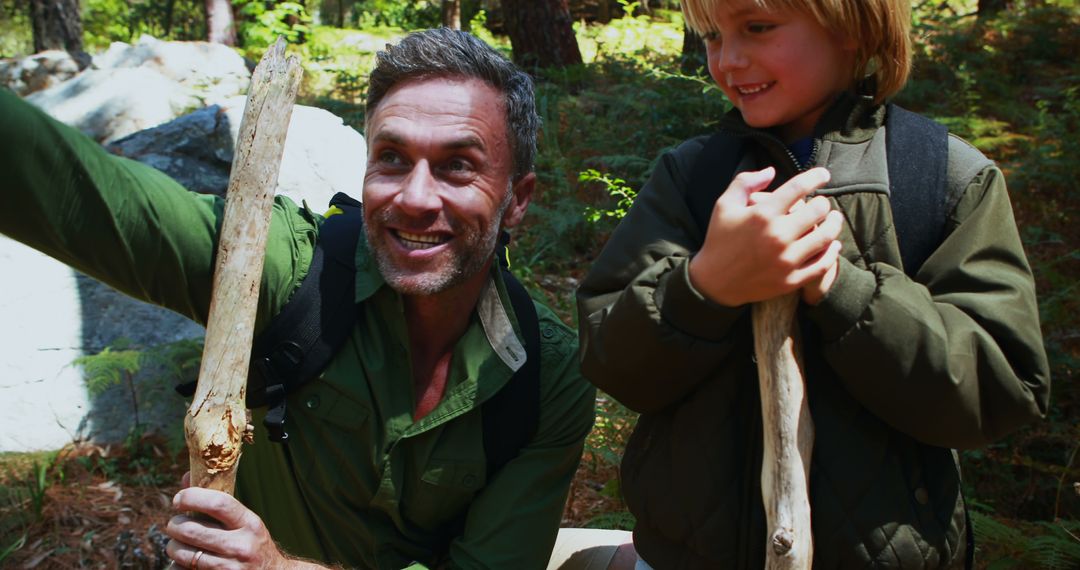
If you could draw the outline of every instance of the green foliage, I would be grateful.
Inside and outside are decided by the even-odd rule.
[[[111,454],[107,449],[94,454],[81,455],[75,459],[89,473],[98,473],[108,480],[124,485],[158,487],[172,482],[172,474],[161,461],[166,455],[147,439],[141,426],[133,426],[122,444],[123,453],[119,455]],[[175,457],[183,448],[182,442],[179,446],[170,441],[168,456]]]
[[[980,560],[991,560],[988,569],[1000,570],[1038,568],[1053,570],[1068,570],[1077,568],[1080,563],[1080,522],[1063,520],[1053,523],[1042,520],[1034,523],[1016,522],[1009,524],[977,510],[972,510],[970,514],[974,528],[977,548],[981,550],[977,555]]]
[[[115,41],[132,42],[145,33],[161,39],[186,40],[202,40],[206,38],[206,24],[202,2],[137,2],[126,0],[83,0],[83,20],[84,44],[89,51],[103,49]]]
[[[615,511],[600,514],[586,522],[584,526],[586,528],[611,529],[632,531],[636,524],[636,518],[630,513],[626,511]]]
[[[596,418],[593,429],[586,440],[585,445],[586,456],[590,462],[589,466],[594,471],[603,466],[616,467],[620,464],[623,451],[635,424],[637,420],[637,414],[606,394],[600,393],[597,398],[596,405]]]
[[[674,57],[680,54],[683,34],[681,19],[671,20],[656,19],[648,15],[634,15],[635,10],[640,6],[638,2],[631,0],[621,0],[625,17],[615,19],[605,25],[587,25],[580,22],[575,24],[575,30],[583,60],[588,64],[607,58],[625,59],[629,58],[643,61]]]
[[[439,1],[429,0],[418,0],[410,2],[403,2],[392,0],[362,0],[354,5],[355,25],[361,29],[378,26],[398,27],[404,29],[422,29],[436,27],[441,24],[441,5]]]
[[[24,547],[27,539],[29,526],[41,521],[47,498],[47,492],[54,483],[63,481],[62,461],[59,452],[46,452],[27,454],[3,454],[3,459],[19,455],[19,460],[7,464],[6,473],[0,480],[0,565],[14,553]]]
[[[311,30],[311,19],[303,3],[286,1],[269,3],[262,0],[233,0],[241,17],[237,18],[239,39],[246,50],[261,52],[274,43],[279,36],[292,44],[303,43]]]
[[[663,151],[692,136],[705,134],[728,108],[727,102],[715,93],[703,91],[697,79],[678,74],[677,53],[634,52],[630,54],[607,54],[589,65],[546,71],[537,81],[537,106],[544,123],[536,166],[540,196],[532,203],[525,227],[517,231],[517,242],[524,257],[537,259],[534,271],[574,276],[582,270],[579,258],[594,255],[617,220],[615,216],[603,216],[602,223],[591,223],[582,213],[619,210],[606,184],[598,180],[581,179],[581,171],[595,170],[611,181],[621,180],[620,188],[635,189],[642,187],[651,171],[652,163]],[[657,69],[672,70],[664,74],[653,72]]]
[[[585,219],[594,224],[605,219],[621,220],[626,214],[637,195],[637,191],[627,185],[623,179],[610,177],[594,169],[587,169],[579,174],[579,182],[596,182],[601,184],[610,197],[616,200],[614,206],[604,208],[587,205],[585,209]]]
[[[141,436],[140,405],[140,393],[167,385],[175,385],[194,378],[200,364],[203,339],[185,339],[150,347],[140,347],[133,344],[129,339],[119,338],[97,354],[85,355],[74,360],[73,364],[83,369],[90,397],[96,397],[114,385],[123,383],[130,397],[134,419],[133,429]],[[134,378],[142,371],[149,371],[147,377],[138,384]]]
[[[128,379],[140,369],[140,361],[141,351],[128,348],[131,344],[130,340],[122,338],[114,341],[114,345],[105,347],[100,353],[92,355],[86,355],[76,358],[73,363],[83,368],[88,391],[91,397],[96,397],[113,385],[119,383],[124,379]]]
[[[8,545],[1,550],[0,551],[0,563],[1,563],[15,552],[21,549],[26,544],[27,534],[23,533],[21,535]]]
[[[31,28],[29,20],[28,4],[27,0],[0,0],[0,58],[14,57],[28,54],[32,52],[32,45]]]

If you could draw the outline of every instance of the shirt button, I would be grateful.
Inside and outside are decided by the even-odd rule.
[[[476,476],[472,474],[466,474],[462,479],[462,484],[469,488],[473,487],[476,483]]]
[[[318,395],[311,395],[305,402],[305,406],[309,409],[313,410],[318,408],[320,404],[320,399]]]
[[[547,339],[551,339],[554,335],[555,334],[553,329],[551,328],[545,328],[542,333],[542,336]]]
[[[928,493],[926,489],[922,487],[918,487],[915,491],[914,495],[917,502],[922,505],[926,505],[929,501]]]

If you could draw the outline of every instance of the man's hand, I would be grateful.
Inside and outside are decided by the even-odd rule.
[[[180,490],[173,498],[173,507],[182,512],[197,514],[193,516],[182,514],[171,518],[164,531],[171,539],[166,548],[167,553],[180,567],[198,570],[223,569],[261,569],[310,568],[315,566],[286,558],[276,546],[262,520],[233,497],[223,492],[194,487]],[[185,474],[184,485],[189,480]]]
[[[837,240],[843,225],[843,215],[832,209],[827,198],[818,196],[803,204],[804,197],[828,183],[830,173],[821,167],[798,174],[771,193],[763,192],[776,175],[772,167],[760,171],[740,173],[716,202],[702,249],[691,259],[689,268],[691,283],[709,299],[726,306],[735,306],[770,299],[802,288],[804,301],[811,303],[819,301],[835,279],[840,246]]]

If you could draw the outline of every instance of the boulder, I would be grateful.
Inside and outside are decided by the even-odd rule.
[[[0,59],[0,85],[7,87],[19,96],[24,97],[32,93],[45,89],[72,78],[80,71],[78,62],[65,51],[59,50],[49,50],[20,59]]]
[[[194,110],[246,92],[250,77],[243,58],[226,46],[201,42],[164,42],[145,35],[134,45],[116,42],[103,54],[94,58],[93,66],[67,81],[58,82],[50,75],[52,86],[32,93],[26,99],[60,120],[79,129],[96,140],[107,143],[161,124]]]
[[[214,106],[198,110],[168,123],[124,138],[107,145],[110,151],[145,163],[165,172],[192,191],[225,196],[233,153],[245,102],[245,97],[234,97]],[[306,200],[316,211],[322,211],[334,193],[342,192],[360,198],[366,161],[366,147],[363,137],[339,118],[325,110],[298,105],[294,107],[288,133],[276,192],[287,196],[299,203]]]
[[[26,100],[43,109],[55,118],[76,128],[98,141],[108,142],[163,123],[201,106],[202,102],[191,89],[181,86],[154,69],[132,68],[88,70],[72,79],[26,97]]]

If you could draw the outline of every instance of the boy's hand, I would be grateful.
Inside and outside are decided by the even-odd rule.
[[[803,204],[803,198],[827,183],[830,174],[824,168],[816,168],[799,174],[771,193],[763,192],[776,175],[772,167],[760,171],[740,173],[716,202],[702,249],[690,261],[689,271],[691,283],[709,299],[726,306],[735,306],[773,298],[805,287],[802,297],[808,302],[818,302],[835,279],[840,246],[837,239],[842,228],[843,216],[831,208],[828,199],[819,196]]]

